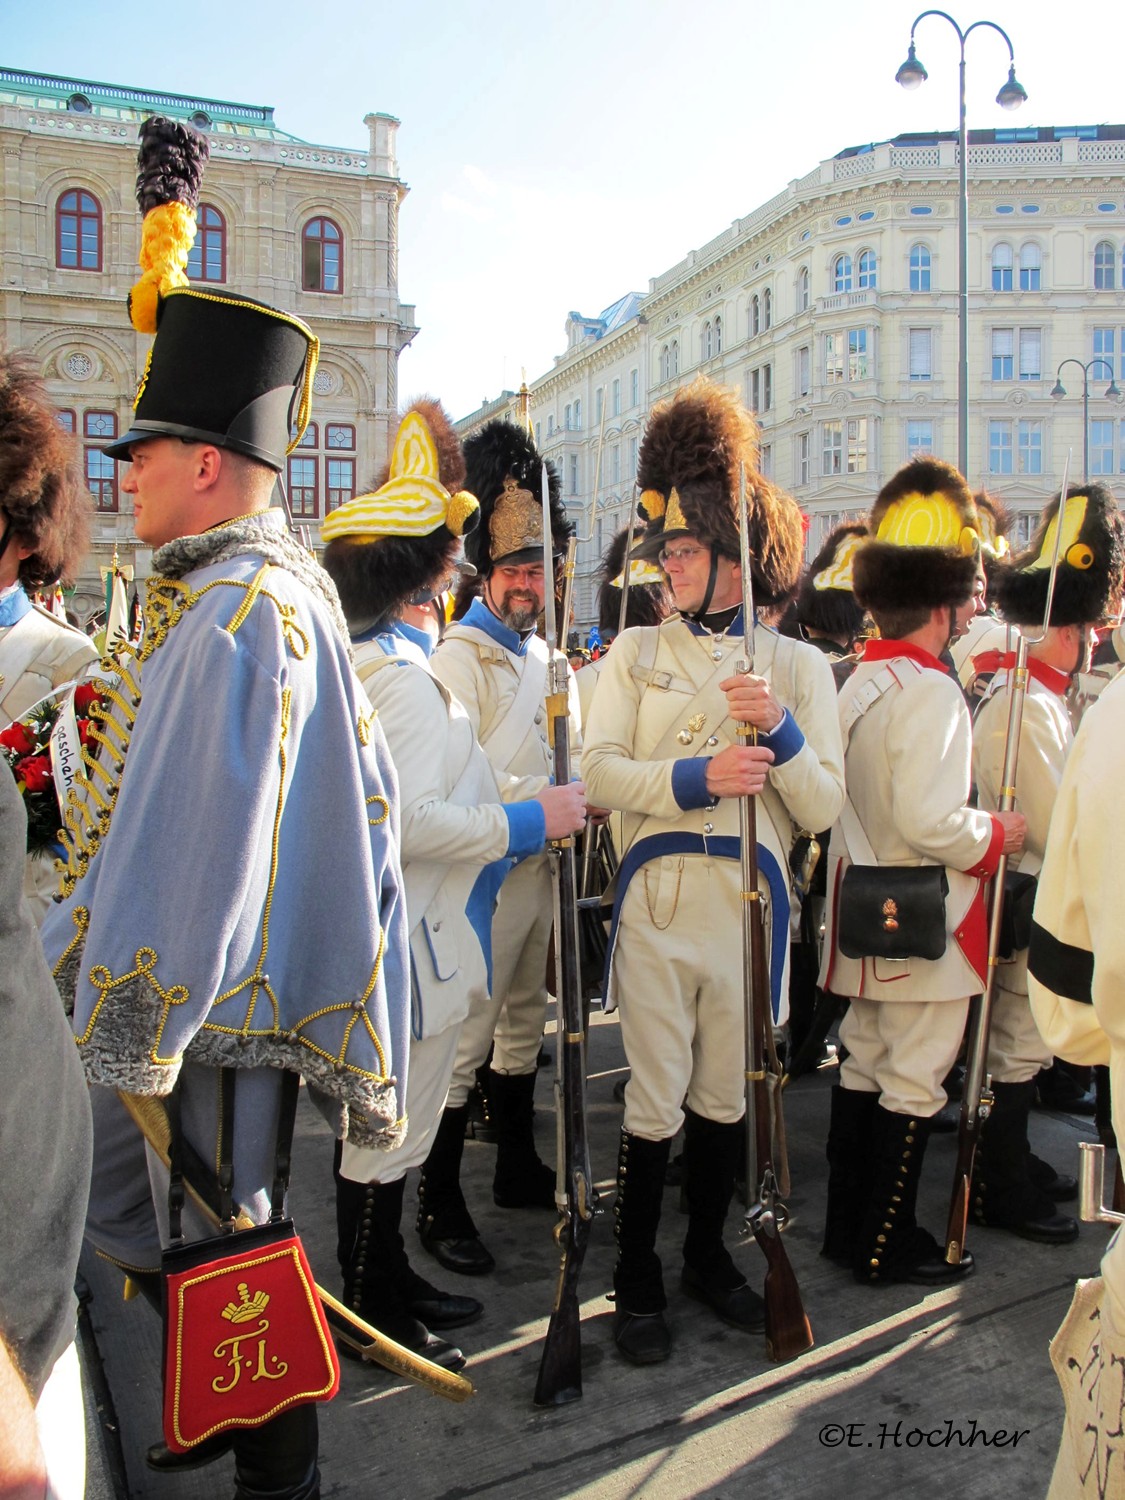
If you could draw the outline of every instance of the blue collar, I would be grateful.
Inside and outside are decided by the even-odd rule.
[[[504,624],[488,607],[480,597],[474,599],[470,607],[462,619],[462,623],[480,630],[516,656],[522,656],[526,654],[528,642],[535,631],[530,631],[523,637]]]
[[[33,605],[21,585],[17,582],[4,591],[0,593],[0,627],[8,627],[15,624],[33,609]]]
[[[727,636],[740,637],[743,633],[742,620],[743,616],[741,606],[734,618],[723,634]],[[698,637],[710,636],[715,634],[696,620],[684,618],[684,622],[692,633]],[[759,624],[757,612],[755,610],[755,624]]]
[[[385,632],[382,637],[386,642],[389,649],[396,649],[393,643],[396,636],[421,652],[428,659],[433,649],[432,637],[425,631],[399,620],[394,622],[389,631]]]

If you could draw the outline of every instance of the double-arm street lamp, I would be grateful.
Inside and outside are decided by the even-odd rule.
[[[929,76],[916,55],[914,37],[918,23],[930,16],[939,16],[949,22],[957,34],[960,44],[958,149],[959,153],[959,220],[958,303],[959,331],[958,382],[958,466],[963,474],[968,475],[968,211],[967,180],[966,78],[965,45],[970,34],[978,28],[989,28],[999,33],[1008,46],[1010,63],[1008,78],[996,97],[996,102],[1007,110],[1017,109],[1028,97],[1015,77],[1013,48],[1007,33],[997,24],[987,20],[975,21],[964,32],[949,14],[940,10],[928,9],[916,18],[911,28],[908,56],[896,74],[896,81],[909,91],[918,88]]]
[[[1067,393],[1061,381],[1061,370],[1068,364],[1076,365],[1083,370],[1083,483],[1089,479],[1089,378],[1091,369],[1101,364],[1109,372],[1110,382],[1104,394],[1107,399],[1121,400],[1122,394],[1115,381],[1112,363],[1103,357],[1096,357],[1087,362],[1071,357],[1061,361],[1056,371],[1056,382],[1050,393],[1051,397],[1057,401],[1063,399]]]

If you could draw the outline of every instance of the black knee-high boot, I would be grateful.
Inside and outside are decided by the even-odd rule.
[[[930,1121],[920,1117],[898,1114],[876,1105],[872,1130],[868,1204],[856,1234],[853,1268],[856,1280],[867,1285],[901,1281],[924,1285],[939,1285],[960,1279],[974,1270],[973,1256],[966,1252],[957,1266],[949,1265],[934,1237],[916,1223],[916,1202]]]
[[[879,1097],[877,1093],[848,1089],[838,1084],[832,1088],[830,1123],[826,1152],[829,1170],[824,1241],[821,1254],[838,1265],[851,1267],[854,1259],[856,1235],[867,1208],[871,1183],[870,1172],[871,1136]]]
[[[341,1248],[346,1249],[351,1228],[350,1252],[343,1257],[343,1301],[363,1319],[393,1339],[449,1369],[460,1369],[466,1361],[460,1350],[433,1335],[418,1315],[425,1304],[465,1304],[451,1309],[455,1322],[444,1321],[443,1326],[453,1326],[479,1318],[482,1306],[473,1299],[449,1298],[414,1274],[405,1252],[400,1229],[405,1178],[391,1184],[355,1184],[337,1174],[337,1209]],[[353,1347],[341,1341],[337,1346],[345,1358],[359,1358]]]
[[[684,1135],[684,1183],[690,1219],[683,1247],[684,1263],[680,1285],[685,1293],[711,1307],[724,1321],[745,1331],[764,1331],[764,1303],[735,1264],[723,1240],[724,1227],[741,1158],[745,1133],[743,1122],[721,1123],[701,1116],[685,1108]]]
[[[1067,1244],[1078,1238],[1079,1228],[1076,1219],[1057,1212],[1052,1198],[1036,1184],[1031,1174],[1028,1121],[1035,1089],[1034,1079],[1024,1083],[993,1083],[994,1102],[987,1118],[983,1121],[974,1166],[972,1190],[972,1217],[977,1224],[1006,1229],[1020,1237],[1044,1244]]]
[[[619,1152],[614,1220],[618,1255],[614,1273],[615,1320],[614,1337],[619,1351],[633,1363],[646,1364],[668,1359],[672,1341],[662,1314],[666,1304],[661,1265],[655,1246],[671,1140],[650,1141],[623,1131]]]
[[[320,1489],[318,1462],[318,1418],[315,1404],[304,1404],[292,1408],[259,1427],[238,1432],[234,1438],[235,1470],[235,1500],[318,1500]]]
[[[533,1125],[536,1072],[520,1075],[501,1074],[492,1071],[489,1076],[489,1093],[497,1139],[497,1159],[493,1188],[494,1203],[503,1208],[530,1208],[555,1209],[556,1172],[540,1159],[535,1147]]]
[[[467,1103],[459,1107],[445,1107],[421,1175],[418,1190],[419,1208],[416,1226],[422,1245],[444,1268],[462,1274],[484,1274],[494,1269],[496,1261],[484,1245],[464,1199],[460,1181],[461,1166],[469,1107]]]

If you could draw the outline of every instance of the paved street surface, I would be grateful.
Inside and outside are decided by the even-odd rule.
[[[499,1269],[474,1281],[443,1273],[407,1233],[417,1268],[443,1286],[485,1299],[485,1317],[458,1333],[478,1395],[465,1404],[451,1404],[366,1367],[344,1362],[340,1396],[320,1415],[324,1497],[379,1495],[380,1500],[589,1500],[766,1497],[959,1497],[974,1494],[1040,1500],[1049,1482],[1063,1410],[1046,1347],[1069,1302],[1075,1277],[1094,1274],[1109,1231],[1086,1225],[1076,1245],[1050,1250],[997,1231],[969,1229],[979,1271],[961,1287],[927,1296],[914,1287],[862,1288],[820,1258],[829,1085],[825,1078],[804,1078],[786,1093],[794,1221],[785,1238],[816,1337],[816,1347],[790,1365],[770,1365],[762,1341],[729,1328],[678,1292],[678,1247],[686,1227],[669,1188],[661,1236],[676,1349],[671,1363],[643,1370],[622,1363],[611,1341],[612,1197],[621,1109],[612,1096],[625,1064],[615,1017],[597,1017],[592,1031],[589,1096],[594,1165],[606,1210],[596,1222],[582,1280],[584,1399],[562,1409],[540,1412],[531,1403],[557,1262],[550,1214],[496,1210],[489,1194],[494,1147],[472,1141],[466,1145],[467,1196]],[[100,1397],[87,1343],[93,1436],[91,1495],[206,1500],[231,1493],[231,1460],[174,1479],[150,1474],[140,1457],[161,1427],[157,1320],[141,1301],[121,1302],[119,1274],[88,1258],[89,1323],[106,1381]],[[318,1278],[337,1291],[330,1137],[314,1109],[301,1100],[291,1205]],[[1077,1140],[1093,1138],[1089,1121],[1036,1111],[1032,1118],[1032,1144],[1059,1167],[1076,1172]],[[954,1163],[954,1137],[931,1141],[921,1204],[924,1223],[941,1233]],[[538,1080],[536,1135],[545,1159],[555,1151],[550,1079],[545,1069]],[[765,1261],[753,1242],[739,1251],[752,1282],[761,1285]]]

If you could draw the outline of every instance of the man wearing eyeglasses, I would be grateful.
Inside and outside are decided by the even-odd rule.
[[[679,613],[659,625],[624,631],[613,645],[591,710],[582,765],[589,799],[623,813],[623,845],[614,912],[608,1003],[617,1002],[630,1069],[618,1172],[615,1342],[623,1357],[638,1365],[666,1360],[671,1352],[662,1270],[655,1246],[671,1139],[684,1128],[684,1174],[689,1213],[680,1289],[738,1330],[761,1332],[764,1306],[723,1243],[723,1229],[741,1154],[745,1103],[738,797],[759,795],[758,847],[775,1022],[785,1021],[791,902],[788,856],[796,830],[829,827],[843,802],[843,758],[831,670],[820,652],[759,625],[752,673],[737,672],[744,648],[739,535],[740,468],[749,504],[754,600],[758,608],[781,605],[797,585],[804,536],[797,506],[757,474],[755,424],[731,393],[699,382],[651,413],[637,471],[649,528],[638,552],[660,560]],[[737,743],[739,722],[758,728],[757,745]]]

